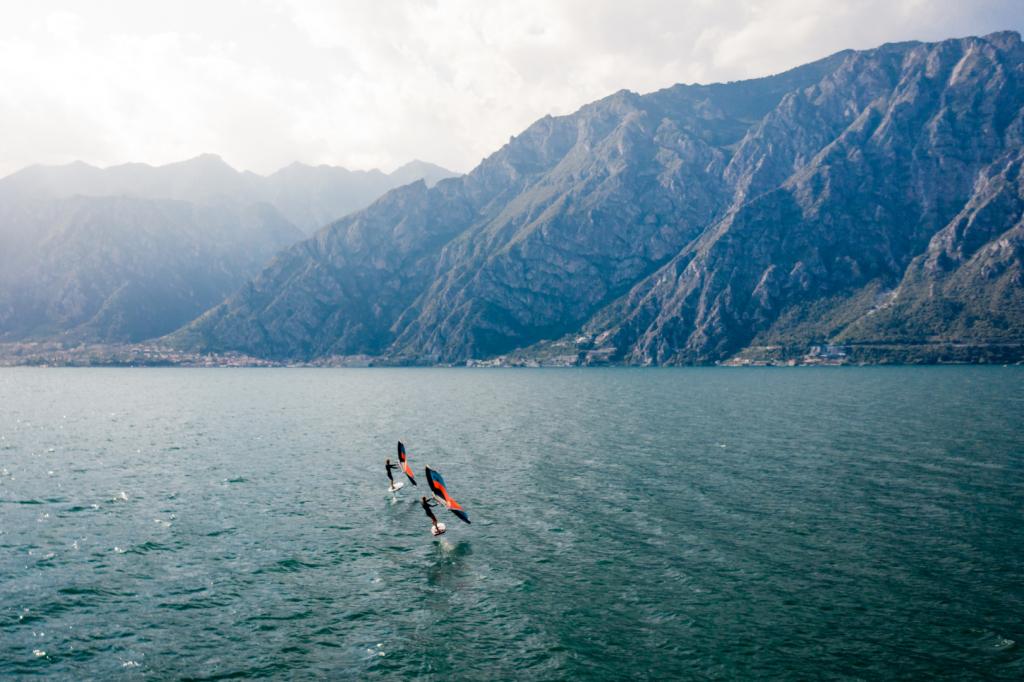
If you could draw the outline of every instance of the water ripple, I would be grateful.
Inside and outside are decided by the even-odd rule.
[[[16,407],[0,412],[0,432],[18,436],[0,467],[0,677],[207,679],[279,678],[366,679],[722,679],[913,678],[1020,679],[1024,674],[1024,528],[1020,516],[1024,475],[1024,438],[1017,408],[1024,403],[1024,372],[1014,367],[779,371],[677,370],[653,371],[267,370],[0,370],[0,387]],[[450,532],[434,539],[411,485],[392,497],[381,469],[398,436],[405,440],[415,466],[436,466],[474,520],[470,527],[439,509]]]

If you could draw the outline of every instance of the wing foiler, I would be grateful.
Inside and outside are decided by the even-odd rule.
[[[402,470],[415,487],[417,484],[412,471],[407,461],[407,456],[404,444],[400,441],[398,441],[397,449],[398,451],[398,456]]]
[[[426,467],[425,473],[428,484],[435,497],[442,501],[449,510],[464,522],[470,523],[468,515],[464,512],[462,508],[450,495],[447,490],[443,477],[436,471]]]

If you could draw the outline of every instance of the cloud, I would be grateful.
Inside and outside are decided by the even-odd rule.
[[[81,24],[79,16],[72,12],[59,10],[49,13],[45,18],[45,24],[48,32],[54,37],[60,40],[71,42],[76,40]]]
[[[587,102],[623,88],[644,92],[680,82],[730,80],[774,73],[848,47],[865,48],[892,40],[929,39],[1023,28],[1024,14],[1017,1],[832,0],[828,2],[801,0],[638,0],[629,4],[611,0],[515,1],[488,4],[472,0],[334,2],[327,0],[229,0],[213,3],[191,0],[164,6],[112,0],[104,3],[49,2],[16,4],[0,13],[0,174],[36,162],[54,163],[80,159],[103,165],[133,160],[162,163],[210,151],[241,167],[266,173],[293,161],[390,168],[417,157],[465,171],[541,115],[569,113]]]

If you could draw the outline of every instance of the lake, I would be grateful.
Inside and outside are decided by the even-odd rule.
[[[47,675],[70,679],[279,677],[467,679],[1024,678],[1024,367],[851,368],[774,369],[0,369],[0,677]],[[426,493],[423,465],[437,469],[473,521],[468,525],[438,508],[449,531],[435,539],[417,500]],[[420,485],[389,494],[383,463],[404,440]]]

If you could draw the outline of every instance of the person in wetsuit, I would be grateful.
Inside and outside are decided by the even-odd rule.
[[[392,474],[392,470],[400,468],[396,465],[391,463],[389,457],[386,461],[385,465],[387,477],[389,478],[391,488],[395,487],[394,486],[394,482]]]
[[[421,496],[421,504],[426,514],[432,523],[436,532],[440,532],[437,519],[431,510],[431,507],[437,504],[436,500],[430,500],[425,496]]]

